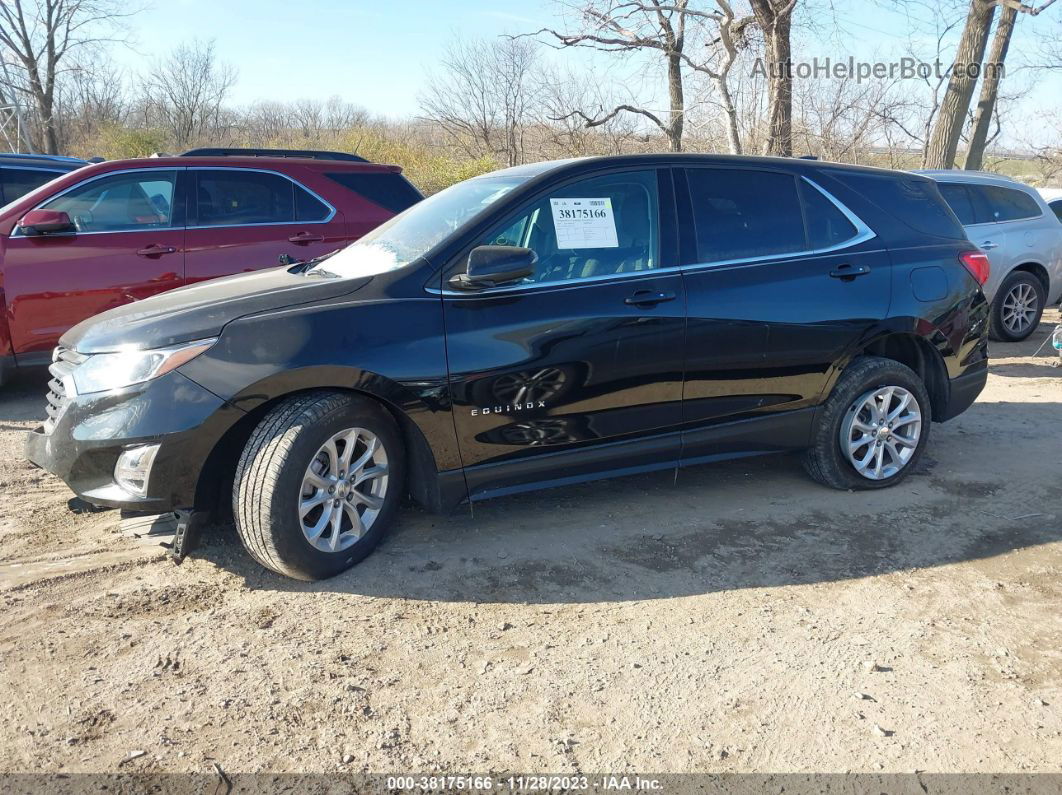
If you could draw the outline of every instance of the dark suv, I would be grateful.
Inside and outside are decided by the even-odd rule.
[[[689,155],[649,155],[538,163],[467,180],[427,199],[340,252],[305,268],[275,269],[178,290],[104,314],[67,332],[54,356],[46,423],[28,436],[28,458],[58,475],[88,502],[150,513],[175,512],[178,552],[213,507],[231,503],[238,532],[254,559],[277,572],[305,579],[332,576],[364,558],[391,525],[404,493],[434,509],[515,492],[752,454],[800,450],[814,479],[841,489],[876,489],[897,483],[916,467],[933,421],[947,421],[970,406],[987,380],[985,258],[969,241],[932,181],[918,175],[801,160]]]
[[[157,157],[101,162],[61,175],[0,209],[0,381],[17,367],[46,363],[61,333],[94,314],[174,288],[218,277],[277,265],[279,258],[304,261],[349,243],[422,198],[395,166],[373,164],[349,153],[300,150],[197,149],[176,157]]]
[[[0,206],[15,201],[31,191],[60,176],[90,164],[89,162],[78,158],[54,155],[20,154],[0,154]]]

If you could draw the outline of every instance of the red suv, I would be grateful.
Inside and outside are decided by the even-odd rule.
[[[423,198],[396,166],[372,164],[352,154],[294,150],[196,149],[179,156],[104,162],[86,166],[49,182],[1,209],[0,219],[0,381],[16,367],[46,363],[61,334],[84,319],[115,306],[198,281],[313,258],[346,245]]]

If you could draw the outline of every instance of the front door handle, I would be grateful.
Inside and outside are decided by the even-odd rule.
[[[310,232],[300,232],[288,238],[289,242],[297,244],[305,244],[321,242],[325,239],[323,235]]]
[[[829,272],[829,277],[840,279],[846,281],[850,281],[859,276],[865,275],[870,273],[870,268],[864,265],[857,266],[853,266],[849,264],[844,264]]]
[[[635,306],[650,306],[672,300],[676,298],[675,292],[657,292],[646,290],[641,290],[625,299],[625,304]]]
[[[989,250],[994,249],[999,247],[999,244],[991,241],[984,241],[979,247],[984,250]]]
[[[162,255],[175,253],[177,249],[171,246],[162,246],[157,244],[153,244],[146,247],[138,249],[136,253],[140,256],[151,257],[157,257]]]

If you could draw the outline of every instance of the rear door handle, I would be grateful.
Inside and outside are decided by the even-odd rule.
[[[300,232],[288,238],[289,242],[300,244],[306,244],[318,242],[321,242],[325,239],[323,235],[309,232]]]
[[[984,250],[989,250],[994,249],[999,247],[999,244],[991,241],[984,241],[979,247]]]
[[[656,292],[644,290],[639,291],[625,299],[625,304],[635,306],[650,306],[672,300],[676,298],[675,292]]]
[[[137,250],[137,255],[148,257],[155,257],[167,254],[175,253],[177,249],[171,246],[162,246],[157,244],[153,244]]]
[[[844,264],[829,272],[830,277],[849,281],[859,276],[865,275],[870,273],[870,268],[864,265],[854,267],[848,264]]]

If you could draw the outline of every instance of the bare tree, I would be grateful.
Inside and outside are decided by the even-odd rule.
[[[542,80],[539,127],[543,144],[547,147],[547,156],[556,157],[561,156],[570,157],[597,154],[620,154],[634,149],[637,144],[638,133],[635,118],[628,114],[618,115],[598,126],[588,128],[583,120],[570,112],[572,108],[613,107],[616,103],[612,85],[598,80],[584,70],[569,69],[565,71],[551,70],[541,72]]]
[[[94,136],[101,127],[124,124],[129,116],[130,108],[122,74],[116,66],[98,53],[90,53],[86,60],[79,60],[64,80],[60,82],[55,105],[61,141],[66,147],[75,140],[81,142]]]
[[[64,71],[79,54],[117,36],[123,19],[136,13],[137,9],[119,0],[3,0],[0,4],[0,58],[5,66],[2,72],[5,94],[29,98],[41,130],[32,144],[53,154],[59,152],[60,144],[56,106],[59,80]]]
[[[611,110],[590,114],[584,109],[573,109],[566,115],[581,119],[587,127],[596,127],[607,123],[620,114],[625,113],[640,115],[660,129],[666,137],[671,151],[681,151],[685,112],[683,72],[687,17],[693,12],[689,9],[689,0],[675,0],[669,3],[658,0],[586,0],[583,5],[575,7],[583,28],[581,32],[570,34],[546,28],[533,35],[547,35],[561,47],[585,47],[612,53],[656,53],[663,59],[667,75],[668,111],[666,115],[632,103],[617,104]]]
[[[768,78],[768,135],[764,149],[766,155],[792,156],[792,100],[791,37],[792,17],[797,0],[750,0],[757,23],[764,35],[767,61],[769,65]]]
[[[996,7],[992,0],[971,0],[964,27],[950,72],[949,82],[927,146],[926,162],[927,168],[953,168],[960,138],[977,80]]]
[[[223,104],[236,79],[236,72],[231,66],[218,62],[215,57],[213,41],[204,42],[196,41],[179,45],[165,58],[155,64],[143,78],[143,91],[149,115],[169,131],[176,147],[184,147],[201,138],[215,136],[221,128]]]
[[[894,83],[876,81],[863,83],[847,80],[823,80],[819,81],[800,81],[795,88],[794,142],[802,144],[800,150],[827,160],[843,162],[861,162],[877,143],[882,130],[880,122],[883,117],[896,113],[903,100]]]
[[[1015,7],[1004,7],[1001,12],[987,61],[978,102],[975,108],[971,126],[970,140],[967,147],[964,168],[968,170],[976,170],[981,168],[988,139],[991,122],[994,114],[1005,61],[1018,13]]]
[[[749,46],[748,34],[749,28],[755,21],[755,17],[749,14],[737,15],[728,0],[715,0],[716,9],[702,12],[695,12],[699,26],[704,30],[706,58],[692,58],[683,53],[682,60],[691,68],[706,75],[710,80],[716,96],[716,100],[724,115],[727,146],[731,154],[741,154],[743,150],[737,106],[730,84],[730,74],[741,53]]]
[[[1056,1],[1047,0],[1039,6],[1023,3],[1018,0],[971,0],[964,27],[950,73],[949,82],[927,146],[926,165],[931,168],[953,168],[959,143],[978,77],[982,70],[982,63],[997,4],[1016,12],[1037,16]],[[990,108],[984,116],[983,124],[987,125],[992,116]],[[1002,56],[1006,54],[1004,41],[1000,41]],[[1005,31],[1005,43],[1009,45],[1010,33]],[[998,81],[990,91],[998,90]]]
[[[497,40],[465,42],[458,40],[450,45],[443,60],[444,74],[431,76],[419,100],[424,117],[436,124],[446,133],[454,144],[471,157],[492,156],[511,166],[524,161],[524,134],[537,98],[537,82],[531,79],[535,56],[533,44],[525,39],[505,37]]]

